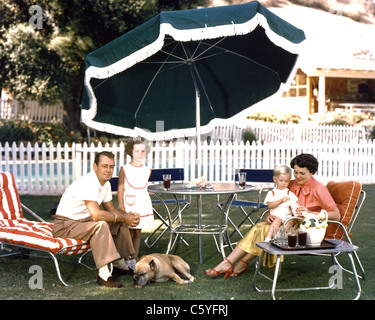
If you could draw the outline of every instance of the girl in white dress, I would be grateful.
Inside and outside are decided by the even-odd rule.
[[[119,174],[118,195],[119,207],[127,212],[132,211],[138,213],[140,217],[140,224],[133,228],[129,228],[132,239],[135,252],[132,256],[125,260],[128,266],[134,270],[135,263],[138,256],[140,245],[140,234],[142,229],[149,228],[153,226],[154,219],[151,199],[147,190],[148,181],[152,170],[143,164],[146,154],[146,146],[141,140],[134,140],[126,144],[125,151],[132,159],[131,162],[121,167]]]

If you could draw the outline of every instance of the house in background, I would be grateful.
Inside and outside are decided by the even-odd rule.
[[[375,112],[375,25],[359,23],[349,18],[315,9],[294,5],[281,8],[267,8],[277,15],[304,31],[306,35],[306,43],[297,63],[296,73],[293,80],[289,86],[289,90],[282,92],[282,98],[271,102],[267,111],[277,110],[287,113],[299,114],[304,116],[315,113],[324,114],[328,111],[340,110],[355,110]],[[261,111],[265,111],[263,104]],[[258,112],[257,108],[252,112]]]

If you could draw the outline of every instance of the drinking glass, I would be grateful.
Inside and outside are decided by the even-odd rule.
[[[240,172],[239,175],[239,185],[240,189],[244,189],[246,185],[246,172]]]
[[[297,235],[294,229],[292,229],[288,234],[288,246],[291,247],[296,247],[297,243]]]
[[[163,184],[164,190],[169,190],[170,188],[171,178],[171,174],[163,174]]]
[[[306,246],[307,232],[303,230],[299,229],[298,232],[298,244],[300,247],[304,247]]]
[[[281,245],[287,245],[288,242],[286,229],[285,228],[282,224],[279,228],[280,238]]]

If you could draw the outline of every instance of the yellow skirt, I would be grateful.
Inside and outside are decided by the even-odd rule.
[[[237,244],[239,248],[248,253],[255,256],[260,256],[263,250],[256,246],[256,242],[264,241],[268,232],[270,224],[266,222],[262,222],[254,225]],[[263,266],[273,267],[276,263],[276,259],[277,259],[276,255],[272,255],[267,253],[265,253],[263,260]],[[283,256],[281,256],[281,262],[283,262]]]

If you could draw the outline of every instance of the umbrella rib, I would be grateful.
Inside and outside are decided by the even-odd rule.
[[[199,81],[202,87],[208,102],[211,110],[212,110],[213,114],[214,116],[215,114],[212,105],[205,87],[197,69],[195,63],[196,59],[193,58],[193,55],[190,55],[190,59],[189,57],[190,51],[188,55],[187,49],[184,46],[182,42],[181,45],[184,51],[188,61],[187,62],[192,64],[194,68],[194,70],[199,79]],[[214,46],[212,46],[206,50],[202,53],[200,55],[209,50]],[[194,52],[196,52],[195,50]]]
[[[134,116],[135,120],[136,120],[138,112],[146,96],[157,76],[160,72],[160,71],[163,66],[163,63],[153,77],[146,90],[138,106],[136,111],[135,112]]]
[[[196,67],[195,63],[193,63],[194,69],[198,77],[200,83],[203,89],[204,93],[206,97],[210,108],[215,118],[215,112],[213,108],[207,91],[206,90],[205,86]]]
[[[168,58],[171,57],[173,57],[183,62],[184,60],[183,58],[173,54],[172,52],[168,52],[164,50],[161,49],[160,51],[168,55],[169,55]],[[177,43],[176,46],[178,45]]]
[[[163,67],[167,62],[167,61],[170,57],[175,55],[172,55],[173,51],[176,49],[177,45],[176,43],[176,45],[170,53],[166,52],[167,56],[164,62],[161,62],[161,64],[159,68],[153,77],[148,86],[136,110],[134,116],[136,122],[137,115],[142,105],[145,98],[146,98],[147,94],[155,80],[158,75],[160,74],[161,70]]]
[[[265,65],[258,62],[250,58],[236,52],[219,46],[216,48],[222,49],[223,51],[223,53],[230,53],[234,55],[238,56],[254,63],[271,71],[277,74],[274,70]]]
[[[215,56],[220,55],[226,53],[225,51],[223,52],[213,53],[213,54],[198,58],[194,58],[194,61],[198,61],[214,57]]]
[[[190,60],[188,61],[192,60],[192,56],[189,57],[189,56],[183,43],[181,41],[181,46],[185,54],[187,60],[184,61]]]
[[[167,65],[167,64],[171,65],[175,65],[169,68],[165,68],[162,72],[161,70],[159,73],[163,73],[185,65],[186,64],[185,61],[179,62],[167,62],[163,63],[162,61],[157,61],[153,62],[146,62],[144,63],[153,64],[162,64]]]
[[[212,44],[201,41],[200,40],[199,44],[196,49],[194,54],[202,42],[203,43],[205,44],[209,47],[197,55],[198,56],[194,57],[194,60],[199,60],[197,59],[208,51],[217,46],[217,44],[218,44],[227,38],[228,37],[226,37],[219,39],[216,43]],[[203,58],[202,59],[210,57],[221,53],[216,53],[216,54],[208,56],[207,56]],[[221,49],[223,48],[219,47],[217,47]]]
[[[202,40],[200,40],[194,51],[192,55],[192,59],[196,59],[194,58],[193,58],[195,54],[200,46],[202,42]],[[197,57],[200,55],[205,54],[203,53],[211,48],[208,48],[208,49],[199,54]]]

